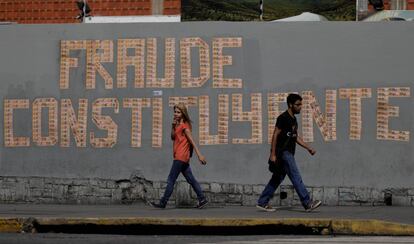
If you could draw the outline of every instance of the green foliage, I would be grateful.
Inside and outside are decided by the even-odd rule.
[[[255,21],[259,20],[259,0],[182,0],[182,21]],[[264,20],[273,20],[298,15],[304,12],[311,12],[325,16],[328,20],[345,21],[355,20],[355,14],[356,0],[264,0]]]

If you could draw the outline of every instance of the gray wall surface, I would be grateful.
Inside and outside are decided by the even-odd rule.
[[[339,22],[319,23],[255,23],[197,22],[193,23],[149,24],[89,24],[67,25],[0,25],[0,114],[4,114],[4,99],[30,99],[30,109],[14,110],[14,136],[32,137],[32,105],[34,98],[53,97],[59,102],[64,98],[71,98],[76,112],[78,98],[88,98],[88,142],[85,148],[76,147],[72,134],[70,147],[52,146],[37,146],[32,140],[29,147],[5,147],[4,130],[0,130],[0,176],[35,176],[79,178],[96,177],[110,179],[128,178],[132,171],[141,170],[148,180],[166,180],[172,161],[172,143],[169,138],[172,110],[168,103],[168,97],[209,95],[210,99],[210,134],[217,134],[217,95],[229,94],[229,143],[224,145],[203,145],[199,148],[209,161],[206,167],[198,164],[195,155],[192,159],[192,169],[197,179],[204,182],[227,182],[249,184],[262,184],[268,181],[267,160],[269,156],[267,98],[268,93],[313,91],[323,113],[325,113],[325,90],[334,90],[338,92],[336,104],[336,140],[325,142],[318,128],[314,123],[314,140],[311,144],[318,152],[313,158],[303,148],[297,147],[296,159],[306,185],[317,186],[351,186],[385,188],[390,187],[405,188],[414,187],[413,133],[414,129],[413,96],[399,97],[390,97],[389,104],[400,108],[398,116],[389,118],[389,129],[410,132],[409,139],[404,141],[377,139],[378,88],[403,87],[413,92],[414,25],[410,23],[343,23]],[[158,59],[163,60],[162,42],[167,38],[176,38],[176,67],[174,88],[132,88],[130,76],[128,88],[116,88],[117,39],[157,38],[160,47]],[[233,63],[224,67],[224,77],[242,79],[243,88],[213,88],[211,78],[200,88],[181,88],[179,40],[186,37],[201,37],[210,47],[210,68],[212,68],[212,39],[218,37],[241,37],[243,46],[236,48],[223,48],[223,54],[232,56]],[[106,133],[95,126],[91,118],[91,104],[94,99],[116,97],[120,102],[125,98],[146,98],[161,97],[163,101],[163,139],[161,148],[154,148],[151,144],[151,109],[143,109],[142,147],[131,148],[131,110],[120,106],[118,115],[111,108],[103,109],[103,114],[111,116],[118,126],[118,141],[112,148],[93,148],[89,142],[89,132],[95,132],[97,136],[105,137]],[[114,89],[105,89],[102,78],[97,74],[96,89],[86,90],[84,83],[86,72],[85,51],[72,51],[69,56],[78,58],[79,68],[70,68],[70,88],[63,90],[59,88],[61,40],[114,40],[114,61],[103,65],[114,80]],[[232,138],[249,138],[251,133],[251,123],[232,121],[232,94],[243,94],[243,111],[250,111],[250,93],[262,94],[262,129],[263,141],[259,144],[232,144]],[[339,90],[345,88],[369,88],[373,91],[371,97],[362,99],[362,131],[360,140],[350,140],[350,101],[339,97]],[[197,142],[199,137],[199,112],[197,107],[190,107],[189,111],[194,123],[193,135]],[[197,67],[198,52],[192,49],[192,66]],[[159,62],[160,78],[163,74],[163,62]],[[153,92],[162,90],[162,96],[154,96]],[[0,116],[0,123],[4,128],[4,116]],[[46,110],[41,118],[46,122],[47,114]],[[281,112],[287,105],[280,103]],[[199,75],[195,67],[193,76]]]

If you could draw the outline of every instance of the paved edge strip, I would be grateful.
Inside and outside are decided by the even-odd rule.
[[[414,236],[414,225],[368,219],[337,219],[293,218],[270,219],[252,218],[159,218],[141,217],[119,218],[115,217],[109,218],[62,218],[41,217],[37,218],[0,218],[0,233],[13,233],[24,232],[24,226],[30,219],[40,225],[66,225],[70,226],[90,224],[94,225],[113,226],[144,225],[181,226],[188,226],[209,227],[214,226],[218,227],[223,226],[240,227],[273,225],[284,226],[298,226],[324,229],[321,234],[354,235],[379,235],[402,236]]]
[[[22,232],[24,220],[23,218],[0,218],[0,233],[11,233]]]
[[[339,220],[332,220],[332,226],[333,234],[338,234],[361,235],[382,235],[405,236],[414,236],[414,225],[404,224],[397,223],[377,220],[358,220],[343,219]]]

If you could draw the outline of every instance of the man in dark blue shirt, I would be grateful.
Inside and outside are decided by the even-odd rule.
[[[295,115],[300,113],[302,105],[302,97],[296,94],[288,94],[287,101],[288,108],[285,112],[278,116],[272,139],[271,150],[269,161],[270,166],[279,169],[274,171],[272,177],[263,191],[258,201],[257,208],[266,211],[276,211],[268,203],[275,191],[287,174],[291,181],[297,193],[304,208],[308,211],[312,211],[321,205],[321,201],[317,200],[311,200],[308,192],[303,182],[294,157],[296,143],[305,148],[312,156],[317,152],[303,141],[301,137],[299,137],[297,132],[298,126]]]

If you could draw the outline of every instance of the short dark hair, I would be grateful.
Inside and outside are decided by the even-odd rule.
[[[288,107],[290,107],[289,104],[293,104],[292,105],[297,101],[300,100],[298,101],[302,101],[302,97],[301,96],[297,94],[292,93],[288,95],[287,98],[287,103]]]

